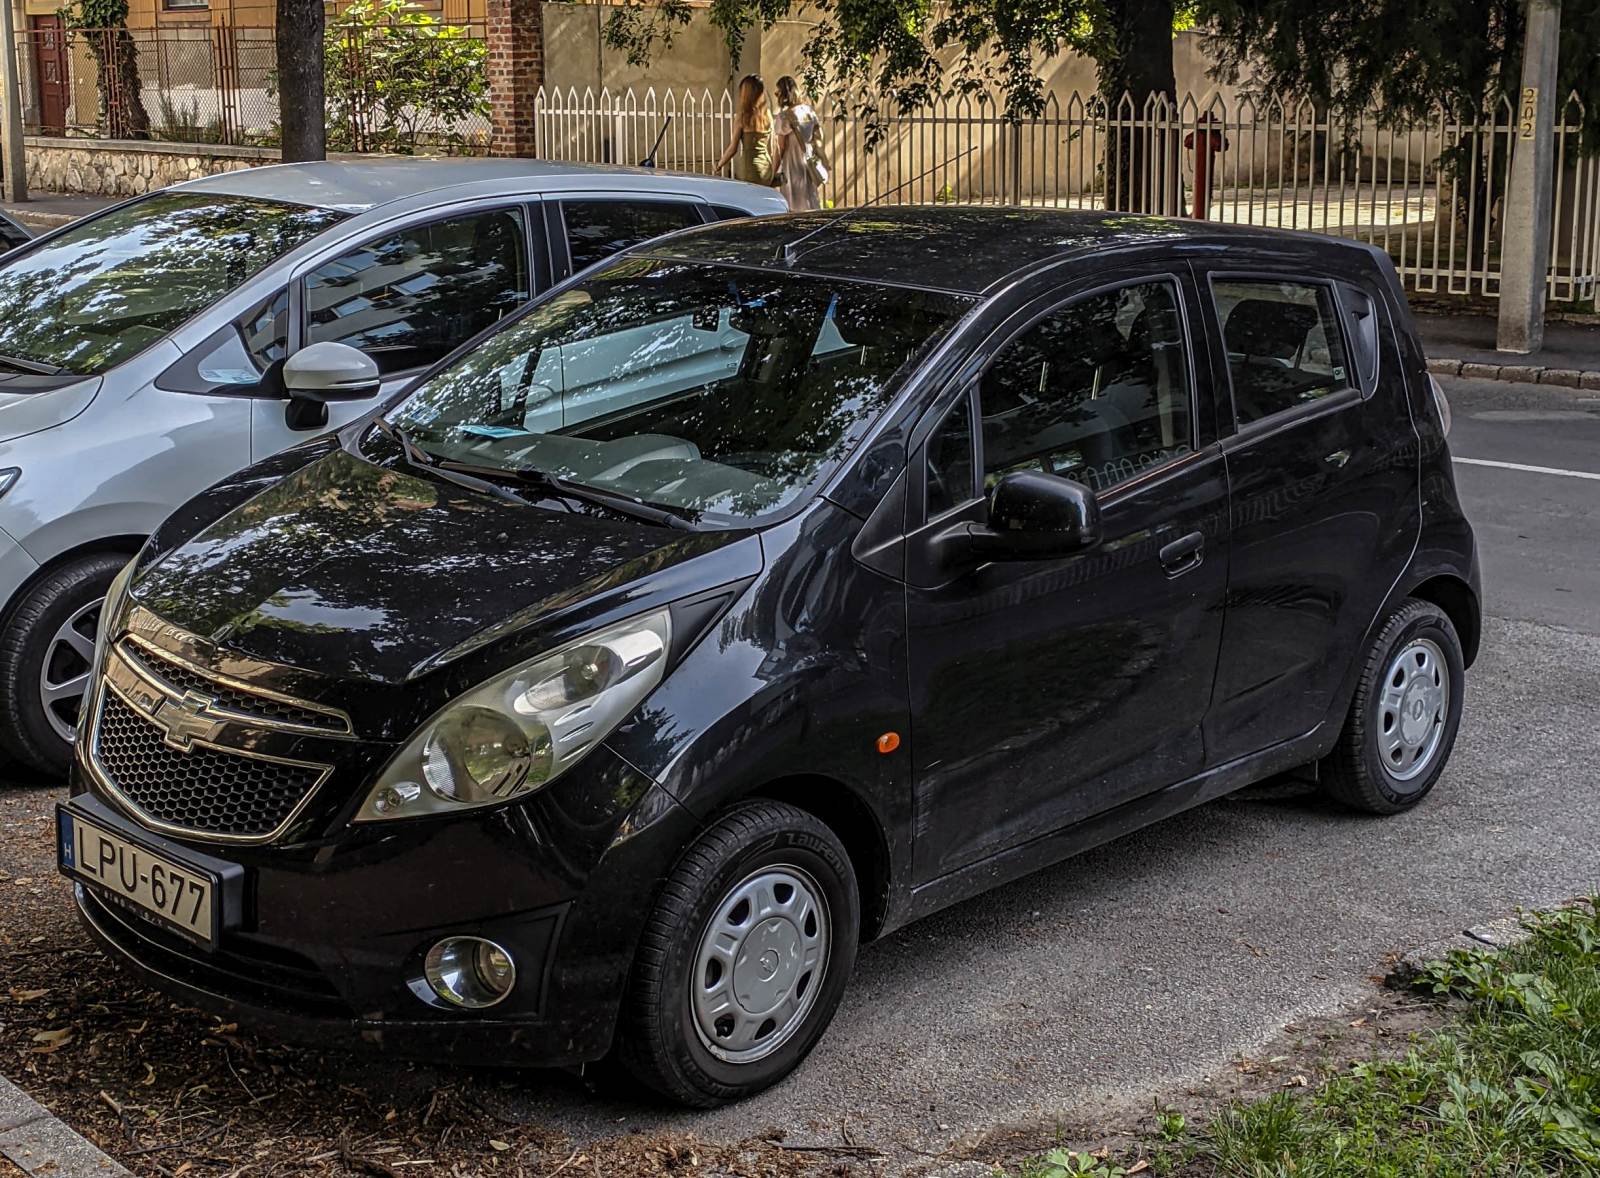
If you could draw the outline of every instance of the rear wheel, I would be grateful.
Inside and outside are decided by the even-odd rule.
[[[820,1039],[835,1012],[853,966],[860,925],[858,888],[847,854],[832,831],[810,814],[783,803],[757,800],[732,810],[691,845],[665,882],[644,933],[624,1007],[618,1050],[620,1062],[642,1083],[679,1103],[710,1108],[759,1092],[792,1072]]]
[[[126,555],[102,554],[76,559],[53,570],[27,590],[12,613],[0,638],[0,747],[26,765],[50,776],[62,777],[68,768],[74,734],[87,688],[100,611],[112,580],[127,562]]]
[[[1464,660],[1459,639],[1447,614],[1429,602],[1410,600],[1387,620],[1367,653],[1352,705],[1336,748],[1323,765],[1322,782],[1330,795],[1347,805],[1373,813],[1394,814],[1414,806],[1434,787],[1448,759],[1459,727],[1464,686]]]

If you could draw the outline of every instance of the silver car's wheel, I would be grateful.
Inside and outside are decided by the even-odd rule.
[[[808,1018],[827,968],[831,933],[826,896],[813,877],[798,867],[782,864],[763,867],[740,881],[720,900],[699,940],[689,981],[690,998],[697,1034],[707,1050],[726,1063],[743,1064],[762,1059],[781,1047]]]
[[[1391,659],[1376,701],[1376,735],[1387,773],[1397,782],[1410,782],[1427,772],[1442,744],[1450,711],[1450,672],[1440,646],[1430,638],[1416,637],[1409,642]]]
[[[45,571],[13,599],[4,628],[0,630],[0,754],[44,775],[58,779],[67,773],[72,755],[72,743],[87,688],[98,622],[109,587],[128,560],[127,553],[101,552],[63,561]]]
[[[49,641],[39,675],[39,690],[42,709],[50,724],[60,738],[69,743],[74,739],[76,727],[88,686],[98,622],[104,599],[100,598],[81,606],[60,626]]]

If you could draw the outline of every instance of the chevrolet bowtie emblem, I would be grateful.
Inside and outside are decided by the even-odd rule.
[[[225,723],[211,716],[209,710],[212,700],[208,697],[188,691],[180,699],[167,699],[151,718],[164,733],[164,744],[183,752],[190,752],[195,740],[213,740]]]

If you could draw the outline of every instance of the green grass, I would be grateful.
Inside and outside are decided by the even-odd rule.
[[[1417,984],[1430,993],[1455,1000],[1445,1027],[1418,1038],[1404,1057],[1360,1063],[1304,1095],[1281,1094],[1231,1106],[1205,1126],[1187,1127],[1176,1113],[1158,1114],[1158,1134],[1133,1156],[1147,1159],[1149,1174],[1219,1175],[1240,1178],[1419,1178],[1600,1174],[1600,898],[1577,907],[1527,918],[1530,939],[1506,952],[1458,952],[1428,968]],[[1058,1150],[1023,1165],[1021,1178],[1065,1178],[1069,1175],[1121,1178],[1135,1162]]]

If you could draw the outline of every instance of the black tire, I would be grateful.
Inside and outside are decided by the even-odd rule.
[[[113,579],[130,558],[125,554],[103,553],[72,560],[52,570],[27,589],[10,614],[0,637],[0,748],[30,768],[54,778],[64,777],[70,763],[72,745],[57,732],[48,715],[41,691],[41,675],[56,634],[81,609],[104,598]],[[66,676],[72,668],[59,665],[57,673]],[[59,660],[67,656],[58,650],[54,657]]]
[[[707,1109],[752,1095],[776,1083],[796,1068],[819,1040],[834,1015],[853,967],[859,938],[860,906],[856,879],[846,851],[831,830],[812,815],[785,803],[762,800],[742,804],[722,817],[691,844],[665,880],[643,934],[622,1008],[616,1059],[640,1083],[680,1104]],[[812,1004],[777,1048],[758,1060],[732,1063],[715,1055],[698,1032],[691,1001],[690,978],[701,936],[739,884],[764,867],[780,865],[799,869],[820,887],[827,908],[829,949]]]
[[[1337,745],[1321,767],[1320,782],[1329,796],[1350,807],[1375,814],[1392,815],[1416,806],[1433,788],[1448,761],[1459,727],[1465,683],[1464,657],[1458,635],[1448,616],[1432,603],[1412,599],[1399,606],[1382,627],[1365,656],[1355,694]],[[1418,640],[1429,642],[1444,656],[1438,677],[1448,679],[1448,698],[1442,711],[1437,744],[1410,772],[1409,778],[1396,774],[1380,743],[1386,721],[1379,708],[1386,678],[1398,656]]]

